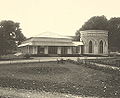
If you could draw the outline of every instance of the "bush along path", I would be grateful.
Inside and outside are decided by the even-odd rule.
[[[104,59],[101,60],[97,59],[99,60],[95,59],[97,60],[92,59],[94,60],[86,59],[82,59],[82,60],[79,58],[76,59],[78,60],[70,60],[72,59],[65,60],[68,62],[79,65],[82,65],[86,67],[92,68],[98,70],[99,70],[113,74],[119,74],[120,74],[120,67],[114,66],[116,65],[112,66],[112,64],[110,65],[107,65],[110,63],[105,64],[101,61]],[[98,62],[99,61],[101,62]],[[114,72],[115,73],[113,73],[113,72]]]
[[[98,94],[102,94],[97,96],[101,97],[114,98],[119,98],[120,96],[120,67],[111,66],[109,65],[101,64],[94,62],[93,62],[89,60],[80,60],[79,57],[76,61],[74,60],[70,60],[70,59],[66,61],[70,63],[77,64],[79,66],[87,67],[88,68],[98,70],[103,72],[108,73],[110,74],[112,78],[109,78],[104,81],[101,80],[104,85],[105,85],[103,89],[102,88],[101,91],[100,89],[96,89],[96,92],[100,92],[100,93]],[[103,90],[104,92],[104,94],[102,93],[101,92]],[[94,89],[97,88],[96,86]],[[97,90],[100,90],[100,91],[99,91]]]

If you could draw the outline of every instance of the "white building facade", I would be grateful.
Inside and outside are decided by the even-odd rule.
[[[102,30],[85,30],[87,31],[83,31],[79,32],[81,33],[81,41],[83,42],[84,46],[84,53],[87,54],[108,54],[108,31]]]
[[[108,54],[108,32],[103,30],[87,30],[85,31],[80,31],[81,35],[80,42],[74,42],[71,37],[62,36],[54,33],[48,33],[50,32],[40,34],[40,35],[33,37],[30,38],[23,42],[22,43],[22,44],[18,46],[19,50],[20,51],[24,53],[38,55],[65,55],[82,54]]]
[[[73,42],[71,37],[67,37],[51,33],[49,34],[48,32],[47,34],[45,33],[43,34],[38,35],[40,36],[32,37],[23,42],[22,43],[22,44],[17,47],[19,47],[19,51],[23,52],[24,53],[32,54],[41,55],[45,55],[43,54],[48,55],[48,54],[51,55],[63,55],[70,54],[68,55],[73,54],[80,54],[80,50],[79,50],[81,45],[83,45],[83,43],[81,42]]]

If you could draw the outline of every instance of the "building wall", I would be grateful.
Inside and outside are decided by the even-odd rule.
[[[84,45],[84,53],[86,54],[108,54],[108,31],[100,30],[85,30],[87,31],[83,31],[79,32],[81,33],[81,40],[83,41]],[[100,53],[100,41],[104,42],[103,43],[103,53]],[[92,43],[92,53],[90,53],[89,49],[90,47],[89,48],[90,43],[89,45],[90,40]]]
[[[65,39],[49,38],[31,38],[27,40],[24,43],[23,41],[23,45],[27,44],[25,45],[28,45],[26,46],[19,47],[20,51],[24,53],[35,54],[39,54],[38,51],[39,53],[38,49],[39,50],[38,46],[44,48],[44,54],[49,54],[49,48],[52,47],[53,47],[53,50],[57,51],[54,54],[108,54],[108,31],[100,30],[87,30],[85,31],[80,31],[81,35],[81,39],[79,40],[83,41],[84,46],[80,45],[77,45],[77,46],[73,44],[71,39]],[[103,53],[100,53],[100,44],[101,40],[103,43]],[[89,42],[92,42],[92,52],[90,53],[90,46]],[[31,43],[29,44],[28,44],[25,43]],[[55,47],[57,48],[54,48]]]
[[[60,46],[62,47],[58,46],[24,46],[26,47],[21,47],[21,49],[23,53],[36,54],[40,54],[42,53],[39,53],[38,49],[39,51],[39,47],[43,47],[44,50],[42,54],[72,54],[72,47],[66,47]]]
[[[24,47],[20,47],[18,48],[18,52],[21,52],[27,54],[25,53],[29,53],[28,48],[30,47],[26,46]]]
[[[25,47],[20,47],[19,46],[18,51],[23,53],[26,54],[37,54],[37,48],[39,47],[35,46],[23,46]]]

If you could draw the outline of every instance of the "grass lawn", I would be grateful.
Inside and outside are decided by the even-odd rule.
[[[115,74],[106,73],[101,71],[85,67],[82,65],[77,65],[66,62],[65,64],[58,64],[55,62],[43,62],[39,63],[30,63],[18,64],[0,65],[0,86],[3,87],[7,87],[19,89],[35,90],[39,91],[54,92],[71,94],[76,95],[103,97],[109,97],[113,98],[115,97],[119,98],[120,96],[120,76]]]

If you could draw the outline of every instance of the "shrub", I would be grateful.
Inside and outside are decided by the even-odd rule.
[[[23,56],[27,59],[31,58],[30,57],[30,54],[26,54]]]

